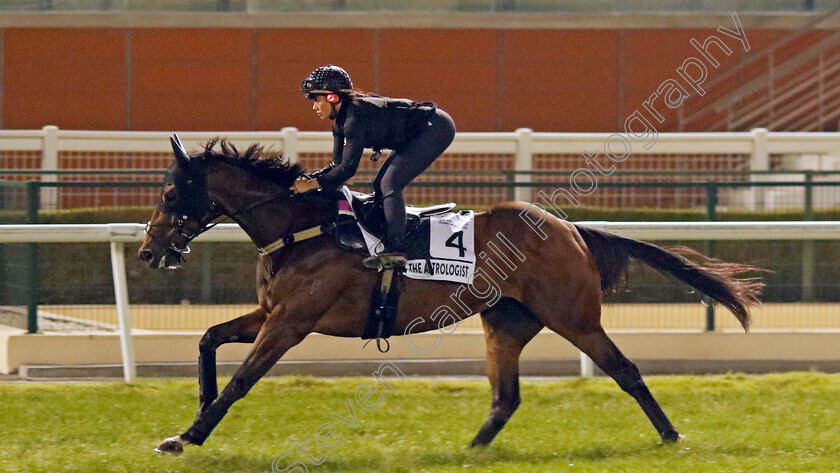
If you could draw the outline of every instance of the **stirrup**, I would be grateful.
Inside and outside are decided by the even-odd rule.
[[[367,324],[362,335],[362,339],[376,339],[377,349],[384,354],[391,346],[387,339],[391,336],[397,313],[400,294],[399,282],[402,277],[403,269],[393,267],[380,271],[380,282],[379,287],[375,288],[371,298],[371,304]]]
[[[386,253],[381,253],[375,256],[369,256],[363,260],[363,267],[370,269],[393,269],[397,268],[402,269],[406,268],[407,261],[405,253],[393,252]]]

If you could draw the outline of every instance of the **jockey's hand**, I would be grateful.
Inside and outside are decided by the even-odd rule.
[[[295,193],[299,194],[321,188],[319,184],[317,179],[297,178],[294,183],[293,188]]]

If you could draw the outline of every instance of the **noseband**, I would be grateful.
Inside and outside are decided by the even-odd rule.
[[[186,224],[189,219],[187,215],[180,216],[175,224],[165,224],[161,223],[153,224],[150,220],[146,225],[144,231],[150,239],[163,248],[180,259],[184,259],[183,255],[190,253],[189,243],[199,235],[209,230],[219,223],[214,221],[221,213],[218,209],[215,203],[211,201],[211,207],[213,216],[208,223],[196,231],[189,234],[185,232]],[[150,230],[155,227],[168,228],[177,228],[176,236],[184,237],[186,241],[184,248],[178,248],[174,242],[167,243],[152,234]],[[165,211],[164,213],[172,214]]]

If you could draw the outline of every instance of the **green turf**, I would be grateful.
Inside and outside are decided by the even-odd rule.
[[[313,455],[327,454],[322,465],[307,464],[309,472],[445,472],[449,471],[526,472],[560,471],[629,472],[827,472],[840,470],[840,375],[796,373],[760,376],[647,377],[650,388],[685,439],[678,444],[663,445],[636,403],[607,379],[522,382],[523,405],[489,448],[465,449],[489,410],[489,388],[486,381],[393,380],[394,393],[387,393],[378,409],[368,411],[353,405],[361,425],[354,428],[329,419],[332,413],[348,415],[344,403],[368,378],[323,379],[300,377],[272,378],[261,381],[246,398],[236,404],[203,447],[189,446],[182,456],[165,456],[151,452],[158,441],[181,432],[191,424],[197,404],[197,388],[195,380],[153,380],[127,385],[120,383],[54,383],[0,384],[0,472],[270,472],[273,457],[313,437],[318,426],[331,421],[343,437],[342,444],[330,452],[310,444]],[[279,470],[306,457],[296,453],[284,459]]]

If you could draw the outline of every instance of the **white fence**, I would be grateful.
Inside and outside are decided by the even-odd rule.
[[[747,132],[700,133],[660,133],[653,144],[622,139],[631,146],[628,157],[615,165],[619,171],[660,169],[691,171],[764,171],[772,169],[795,169],[840,170],[840,133],[769,132],[760,128]],[[0,168],[50,171],[76,169],[163,169],[172,161],[167,132],[87,131],[61,130],[52,125],[39,130],[0,130]],[[570,170],[591,165],[584,154],[600,154],[600,164],[609,166],[612,162],[604,155],[620,153],[622,144],[615,140],[616,135],[607,133],[542,133],[523,128],[513,132],[491,133],[458,133],[445,156],[459,155],[458,159],[439,159],[432,168],[445,171],[495,171]],[[332,138],[330,132],[301,132],[294,128],[285,128],[276,132],[178,132],[189,149],[217,135],[225,136],[241,148],[255,142],[281,150],[285,156],[310,168],[323,166],[329,161],[332,148]],[[460,189],[464,195],[448,193],[446,197],[470,205],[478,193],[486,200],[494,197],[486,189]],[[42,208],[57,208],[57,193],[56,189],[42,189]],[[515,196],[517,200],[531,201],[532,188],[518,186]],[[518,182],[530,182],[540,177],[525,174],[514,177]],[[437,194],[418,194],[414,200],[434,201]],[[469,176],[464,180],[491,181],[499,177]],[[57,175],[38,176],[43,181],[56,181]],[[361,169],[373,169],[374,165],[364,160]],[[603,192],[593,198],[607,199]]]
[[[144,226],[139,224],[91,224],[87,225],[0,225],[0,243],[35,243],[110,242],[114,287],[120,327],[120,335],[125,379],[131,382],[136,376],[131,335],[131,327],[124,258],[124,243],[141,241],[144,237]],[[840,222],[579,222],[584,225],[635,239],[658,240],[840,240]],[[236,224],[221,224],[197,238],[202,241],[249,241],[247,236]],[[591,375],[593,368],[591,362],[581,354],[581,367],[583,375]]]

